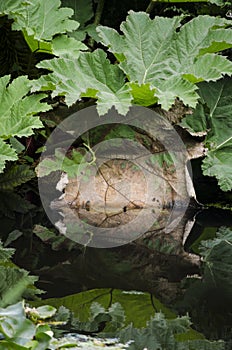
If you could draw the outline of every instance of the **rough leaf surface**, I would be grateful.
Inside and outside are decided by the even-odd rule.
[[[199,90],[201,97],[201,101],[193,114],[186,117],[181,123],[181,125],[193,134],[207,134],[205,141],[205,144],[208,149],[207,155],[203,161],[202,167],[204,175],[215,176],[222,190],[227,191],[232,190],[232,120],[231,116],[232,102],[232,90],[231,79],[227,78],[213,83],[201,83],[199,86]]]
[[[106,57],[106,54],[103,50],[99,49],[91,53],[81,53],[78,59],[59,58],[42,62],[37,66],[40,68],[45,68],[54,72],[46,76],[43,76],[34,82],[34,90],[43,88],[44,89],[51,88],[54,90],[53,95],[62,94],[66,94],[66,101],[69,106],[75,102],[83,95],[94,98],[98,98],[98,111],[100,115],[104,114],[113,106],[122,114],[126,114],[129,108],[130,102],[132,98],[127,85],[125,85],[125,77],[123,73],[117,65],[113,65]]]
[[[174,102],[177,96],[186,104],[192,107],[196,107],[198,96],[194,83],[201,81],[214,81],[222,77],[223,74],[232,74],[232,63],[225,58],[214,54],[214,53],[232,46],[232,33],[231,29],[225,29],[229,22],[223,19],[207,16],[200,16],[181,26],[182,17],[167,18],[157,17],[152,21],[146,13],[130,11],[126,21],[122,23],[120,28],[123,34],[122,36],[115,30],[110,28],[101,26],[97,29],[103,44],[105,44],[120,62],[120,66],[131,82],[137,83],[143,86],[150,84],[151,89],[154,89],[154,96],[158,97],[159,101],[164,109],[169,109]]]
[[[21,137],[24,136],[29,136],[33,134],[33,129],[44,127],[39,118],[33,115],[39,112],[50,110],[48,109],[52,108],[45,103],[41,103],[40,100],[46,95],[42,94],[26,96],[29,92],[31,88],[31,83],[25,76],[19,77],[10,84],[10,76],[5,76],[0,79],[0,94],[1,98],[0,109],[0,123],[1,127],[0,132],[0,173],[4,169],[6,160],[16,160],[17,156],[15,151],[12,147],[3,141],[15,136]]]
[[[48,0],[33,0],[29,1],[13,0],[8,0],[0,3],[0,13],[9,15],[14,21],[12,29],[17,30],[26,30],[28,35],[33,35],[36,40],[43,41],[51,40],[53,35],[75,30],[79,26],[78,22],[69,19],[73,14],[73,10],[69,8],[60,8],[61,3],[60,0],[46,1]]]

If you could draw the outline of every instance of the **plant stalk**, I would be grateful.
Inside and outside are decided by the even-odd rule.
[[[95,17],[93,24],[97,25],[96,26],[100,23],[102,14],[103,12],[105,1],[106,0],[99,0],[98,3],[96,10]],[[92,47],[94,46],[94,40],[95,39],[91,38],[89,40],[89,46]]]
[[[156,0],[151,0],[146,10],[146,13],[151,14],[151,13],[153,10],[155,6]]]

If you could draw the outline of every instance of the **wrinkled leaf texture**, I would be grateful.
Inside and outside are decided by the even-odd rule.
[[[186,116],[181,125],[193,134],[197,134],[203,132],[207,133],[205,144],[208,149],[207,155],[203,161],[202,167],[204,175],[213,176],[217,178],[219,185],[223,191],[228,191],[232,189],[232,119],[231,115],[232,105],[232,80],[229,78],[224,78],[217,82],[203,83],[199,84],[199,93],[201,97],[201,100],[193,114]]]
[[[19,77],[10,83],[10,76],[8,75],[0,78],[0,93],[1,97],[0,112],[0,123],[1,127],[0,132],[0,173],[4,169],[6,160],[16,160],[17,158],[16,151],[7,143],[4,141],[14,136],[20,137],[33,135],[35,129],[43,127],[43,125],[39,118],[33,115],[49,110],[51,107],[39,101],[47,95],[41,94],[27,96],[31,88],[31,82],[24,76]]]
[[[224,74],[232,74],[232,63],[222,56],[215,55],[216,52],[232,46],[232,30],[224,28],[230,23],[227,20],[208,16],[199,16],[181,26],[182,17],[167,18],[157,17],[152,21],[146,13],[130,11],[126,21],[122,23],[120,28],[123,34],[122,36],[115,30],[111,28],[101,26],[97,29],[102,41],[116,57],[119,61],[119,65],[129,79],[130,82],[137,83],[139,86],[149,84],[151,89],[155,89],[154,95],[159,101],[164,109],[169,109],[174,102],[175,98],[178,97],[186,104],[195,108],[198,98],[197,90],[195,83],[206,80],[207,81],[219,79]],[[137,98],[135,90],[133,98]]]

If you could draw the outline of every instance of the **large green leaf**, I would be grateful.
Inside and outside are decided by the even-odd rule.
[[[97,30],[101,38],[103,44],[107,45],[119,61],[119,65],[125,73],[131,82],[137,83],[147,88],[147,84],[150,84],[150,89],[154,89],[154,96],[158,97],[159,101],[164,109],[169,109],[177,96],[190,106],[195,107],[197,102],[198,96],[194,83],[201,81],[217,80],[224,74],[232,74],[232,63],[224,57],[218,56],[213,53],[226,49],[232,46],[232,31],[230,28],[226,29],[229,24],[228,20],[207,16],[200,16],[183,25],[178,32],[177,30],[181,24],[182,17],[167,18],[157,17],[152,21],[147,14],[140,12],[136,13],[131,10],[126,21],[122,23],[120,29],[124,35],[120,35],[113,29],[101,26]]]
[[[53,89],[53,95],[60,94],[66,95],[66,101],[68,105],[72,104],[83,95],[95,98],[98,98],[98,111],[100,115],[105,114],[113,105],[117,109],[119,113],[126,114],[129,108],[132,97],[129,91],[129,87],[124,84],[125,77],[123,73],[117,65],[112,65],[106,57],[106,54],[103,50],[99,49],[92,53],[81,53],[79,59],[57,58],[40,62],[37,67],[53,71],[53,72],[34,81],[34,90],[42,89]]]
[[[22,301],[17,304],[12,305],[4,309],[0,309],[0,330],[4,335],[7,339],[14,340],[15,343],[21,345],[25,345],[29,339],[32,339],[35,333],[36,327],[33,323],[26,319]]]
[[[26,294],[29,298],[34,298],[36,294],[41,293],[41,291],[37,290],[33,285],[38,278],[33,276],[29,276],[29,273],[25,270],[18,267],[13,263],[9,260],[12,256],[15,250],[11,248],[3,248],[1,241],[0,242],[0,278],[1,282],[0,285],[0,306],[4,307],[20,300],[24,296],[25,298]],[[1,320],[1,312],[0,314],[0,322]]]
[[[39,128],[43,126],[38,117],[30,117],[39,112],[43,112],[48,110],[52,108],[45,103],[41,103],[40,100],[46,96],[45,94],[26,96],[30,90],[32,83],[25,76],[19,77],[12,82],[9,86],[10,76],[5,76],[0,79],[0,87],[1,101],[0,112],[1,110],[0,118],[1,126],[0,137],[4,137],[7,138],[14,135],[21,136],[28,136],[33,133],[32,128]]]
[[[3,306],[11,304],[21,299],[22,296],[29,286],[33,285],[37,278],[32,276],[29,276],[27,271],[20,269],[16,266],[9,266],[5,263],[0,263],[0,275],[1,281],[0,292],[1,298],[0,305]]]
[[[65,35],[55,37],[52,41],[52,53],[56,55],[56,56],[63,57],[78,58],[80,54],[80,50],[86,50],[88,47],[81,42],[69,37]]]
[[[15,30],[26,30],[28,35],[33,35],[34,38],[39,41],[44,41],[51,40],[54,35],[74,30],[79,26],[78,22],[69,19],[73,14],[73,10],[69,8],[59,8],[61,3],[60,0],[46,1],[48,0],[38,0],[24,1],[18,0],[14,1],[8,0],[0,3],[0,13],[9,15],[10,18],[13,18],[14,22],[12,28]]]
[[[199,84],[199,92],[201,96],[201,101],[192,115],[188,115],[181,123],[181,125],[193,134],[207,134],[205,142],[208,151],[202,165],[204,175],[215,176],[222,190],[227,191],[232,189],[232,120],[231,116],[232,102],[232,82],[230,78],[226,78],[214,83],[203,83]]]
[[[8,139],[14,136],[20,137],[33,135],[33,129],[44,127],[39,118],[33,115],[49,110],[51,107],[47,104],[39,101],[47,95],[42,94],[32,95],[28,96],[32,83],[24,75],[13,80],[10,85],[10,76],[7,75],[0,78],[0,93],[1,97],[0,112],[0,122],[1,126],[0,133],[0,172],[4,170],[6,160],[17,160],[16,152],[7,144],[2,141]]]
[[[30,1],[28,0],[23,1],[23,2],[20,0],[5,0],[3,3],[3,0],[0,4],[0,12],[4,14],[8,14],[15,13],[19,12],[26,8],[30,3]]]
[[[71,310],[78,319],[82,322],[87,322],[90,315],[90,308],[93,302],[99,303],[102,307],[106,309],[115,303],[120,303],[124,310],[126,318],[125,323],[126,325],[132,322],[135,327],[142,327],[146,325],[146,321],[157,311],[162,311],[168,318],[173,318],[176,316],[170,310],[160,303],[158,299],[148,293],[132,291],[124,291],[108,289],[96,289],[60,298],[54,298],[36,302],[32,305],[36,305],[48,304],[56,307],[57,308],[62,305]]]

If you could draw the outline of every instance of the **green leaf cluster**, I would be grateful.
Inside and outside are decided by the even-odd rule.
[[[145,348],[149,350],[157,350],[162,349],[171,350],[175,349],[180,350],[210,350],[217,349],[224,350],[224,342],[220,341],[211,342],[204,339],[192,339],[185,335],[190,328],[191,322],[187,316],[178,317],[171,320],[166,319],[162,313],[156,313],[155,316],[148,321],[146,327],[139,329],[134,328],[132,324],[117,333],[117,335],[122,342],[127,342],[133,340],[129,346],[129,350],[139,350]]]
[[[229,78],[225,78],[216,82],[204,83],[199,84],[199,92],[201,99],[192,115],[188,115],[182,120],[181,125],[194,135],[206,135],[205,140],[205,146],[207,149],[206,156],[203,162],[202,167],[204,175],[213,176],[217,178],[219,185],[223,191],[228,191],[232,189],[232,120],[231,116],[232,98],[232,80]]]
[[[2,172],[5,166],[6,160],[10,161],[17,160],[17,150],[12,147],[7,141],[12,137],[18,137],[29,136],[33,134],[35,129],[41,128],[44,126],[36,114],[49,110],[51,108],[45,103],[41,103],[41,101],[46,95],[42,94],[32,95],[28,95],[31,88],[31,82],[24,76],[14,79],[10,84],[10,76],[5,76],[0,79],[0,92],[1,96],[0,117],[1,128],[0,133],[0,172]]]
[[[35,81],[34,89],[52,89],[54,95],[65,94],[68,106],[84,96],[98,99],[98,110],[100,115],[104,114],[113,106],[122,114],[126,114],[133,100],[142,105],[150,105],[159,102],[164,109],[169,109],[177,96],[187,105],[195,107],[199,98],[196,83],[203,81],[214,81],[219,79],[225,74],[232,75],[232,64],[226,57],[216,54],[232,46],[232,33],[227,20],[208,16],[199,16],[181,26],[182,17],[167,18],[157,17],[152,21],[146,13],[130,11],[126,21],[121,24],[122,36],[113,29],[107,27],[99,26],[97,30],[103,44],[109,47],[110,52],[114,54],[119,64],[111,64],[103,50],[99,49],[91,53],[81,53],[78,59],[58,58],[42,62],[37,66],[53,72]]]
[[[69,8],[60,8],[61,3],[60,0],[55,0],[51,2],[44,0],[33,0],[31,1],[27,0],[23,1],[19,0],[7,0],[0,3],[0,13],[10,16],[8,17],[14,20],[13,26],[13,30],[25,30],[29,36],[33,36],[35,40],[42,41],[47,41],[52,39],[55,34],[66,33],[64,32],[75,30],[79,25],[76,21],[69,19],[73,14],[73,10]]]
[[[210,240],[203,241],[201,242],[200,251],[203,258],[204,266],[204,275],[206,279],[210,280],[214,286],[219,288],[223,285],[224,289],[230,293],[232,286],[232,232],[229,228],[221,227],[217,232],[215,238]]]
[[[30,276],[26,270],[19,268],[11,262],[11,258],[14,252],[14,249],[4,248],[0,241],[0,277],[1,281],[0,288],[0,306],[4,307],[13,303],[21,299],[22,297],[27,295],[28,298],[34,298],[36,293],[37,294],[41,292],[32,286],[34,283],[38,278],[34,276]]]
[[[154,103],[156,98],[164,109],[169,109],[174,102],[177,96],[186,104],[195,108],[198,98],[197,90],[195,83],[202,81],[217,80],[224,74],[232,74],[232,64],[225,57],[215,54],[231,46],[232,40],[231,29],[225,29],[229,24],[227,20],[206,16],[199,16],[181,26],[182,17],[167,18],[157,17],[152,21],[147,14],[130,11],[126,21],[122,23],[120,28],[123,35],[118,34],[114,29],[100,26],[98,29],[99,34],[103,43],[108,46],[119,62],[119,65],[128,78],[130,83],[137,84],[141,86],[149,84],[150,90],[154,90]],[[132,93],[136,99],[136,89],[133,93],[133,84],[132,86]]]
[[[1,337],[0,344],[0,350],[36,350],[83,349],[90,350],[99,349],[106,345],[109,350],[115,350],[126,349],[126,346],[117,342],[117,340],[113,340],[96,339],[89,337],[68,336],[56,339],[50,325],[57,325],[66,323],[64,322],[51,321],[57,310],[51,306],[47,305],[36,308],[32,308],[25,306],[23,302],[19,302],[19,303],[11,305],[6,308],[0,308],[0,333]]]
[[[100,289],[96,289],[65,297],[43,300],[42,303],[47,304],[51,304],[57,308],[61,305],[64,305],[74,313],[70,320],[72,330],[75,331],[94,334],[96,333],[107,338],[110,337],[116,337],[131,350],[140,350],[145,348],[149,350],[160,349],[176,349],[180,350],[189,349],[193,350],[198,349],[203,350],[220,349],[224,349],[224,345],[223,341],[213,342],[204,339],[203,335],[191,329],[191,323],[188,316],[178,317],[163,305],[155,297],[145,293],[134,291],[127,291]],[[37,305],[42,302],[36,302],[33,304]]]

